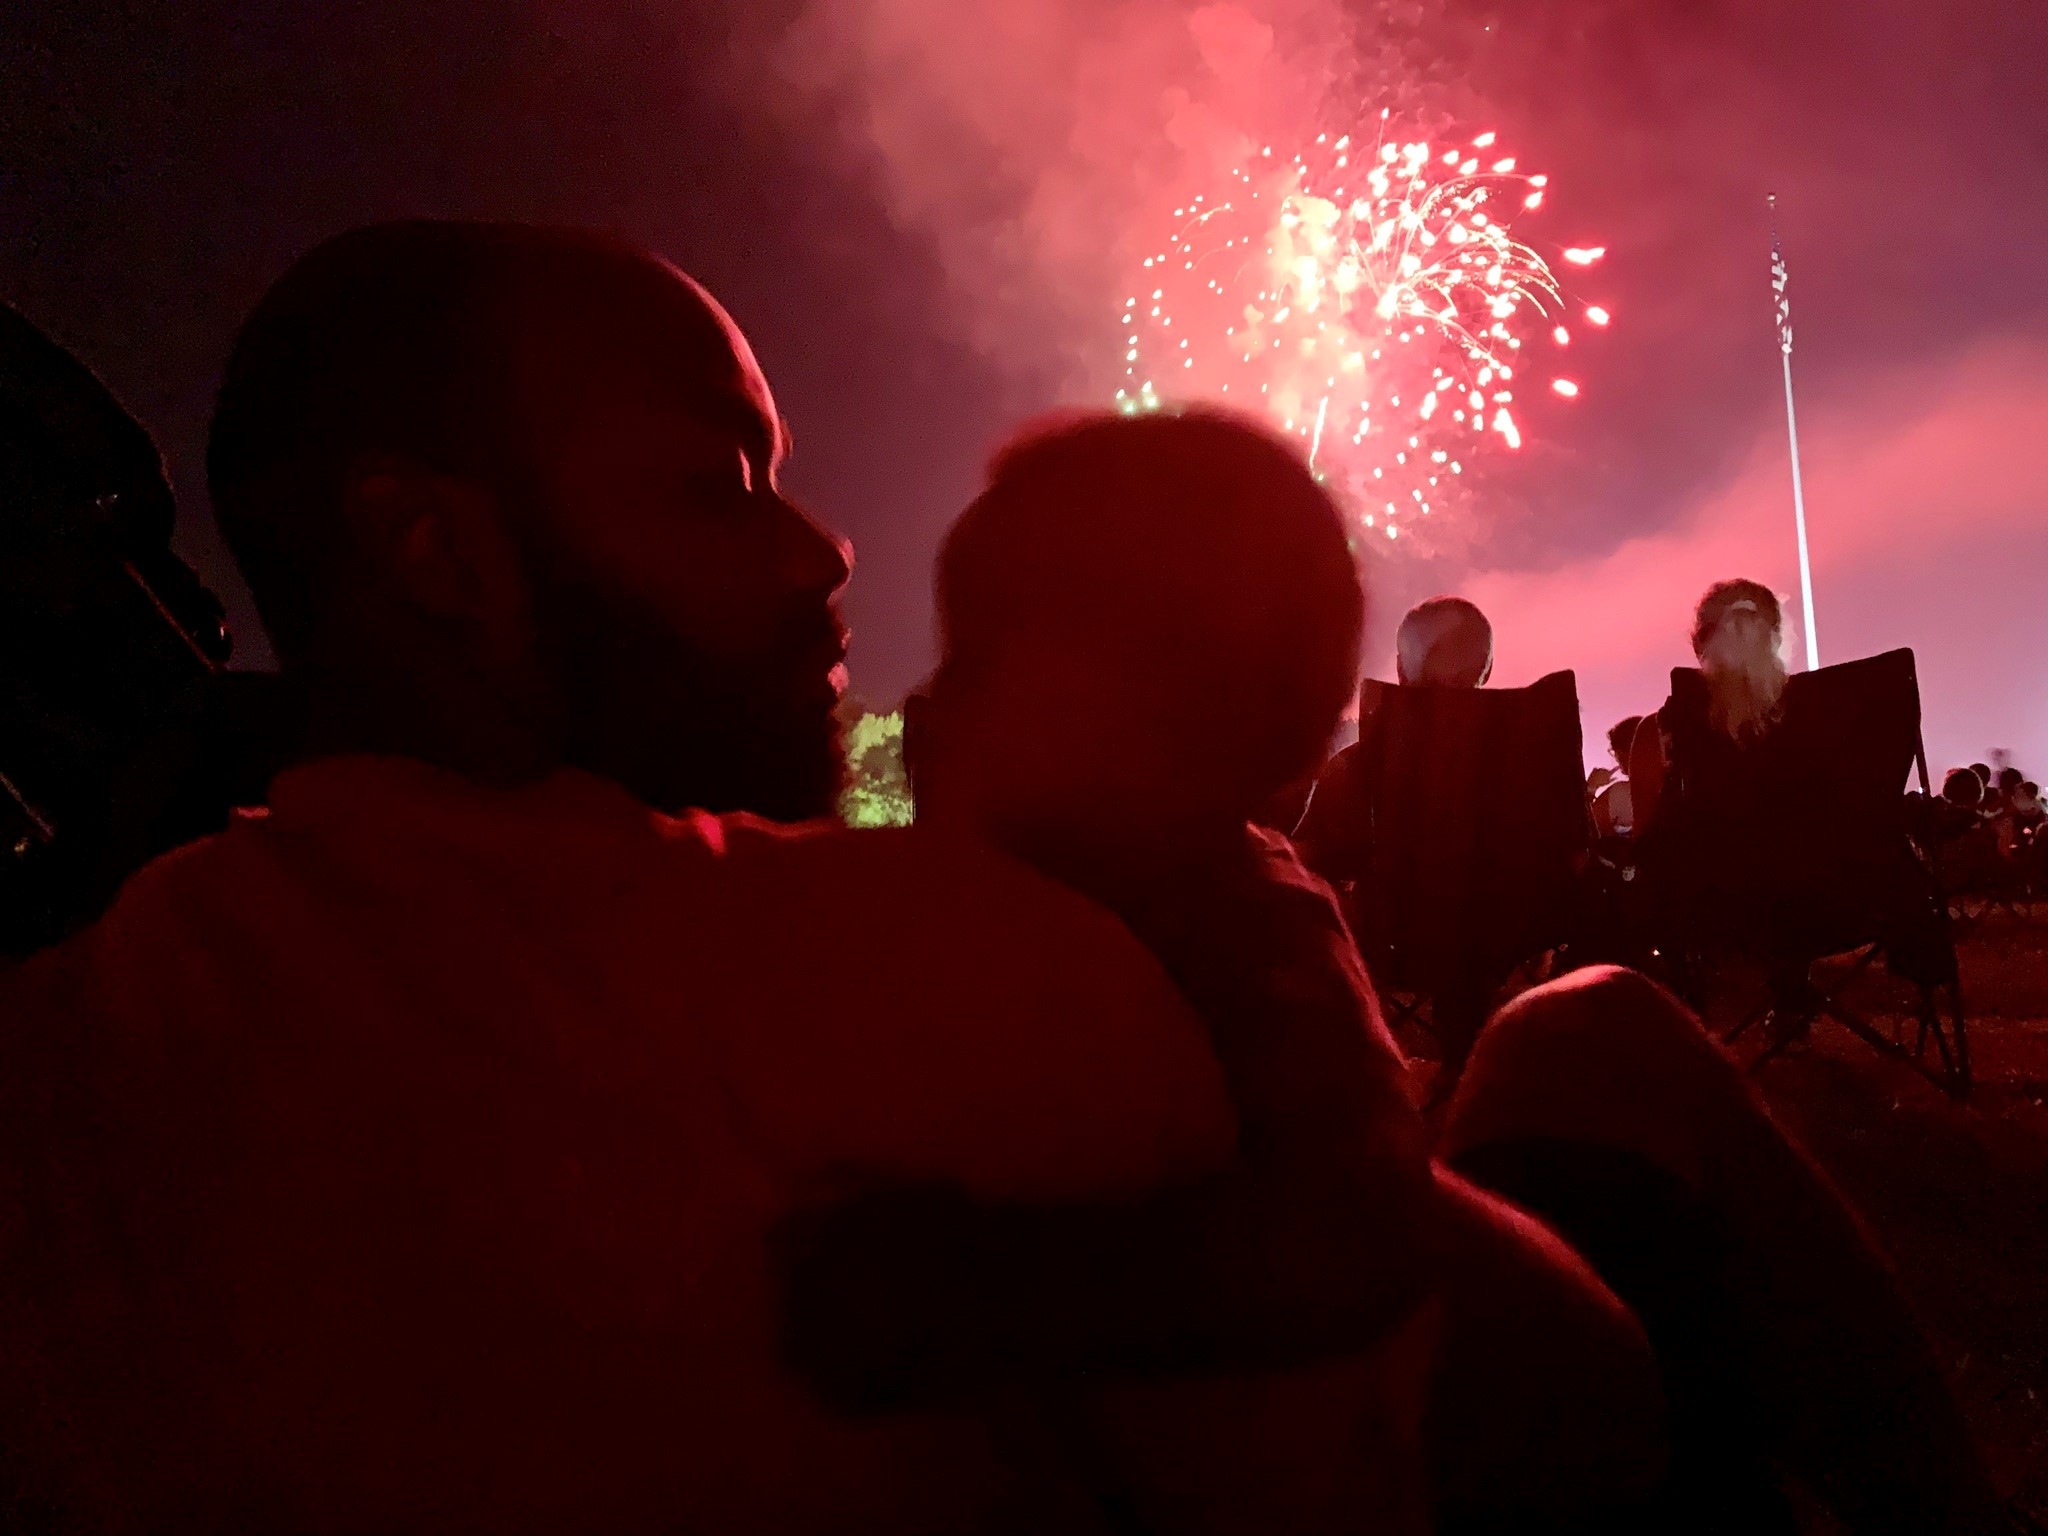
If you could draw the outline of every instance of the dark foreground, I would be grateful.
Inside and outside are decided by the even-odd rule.
[[[2035,1519],[2048,1519],[2048,1106],[2048,903],[2036,903],[2027,914],[1995,913],[1970,924],[1960,951],[1978,1083],[1972,1103],[1957,1106],[1904,1068],[1882,1061],[1845,1032],[1822,1025],[1807,1048],[1765,1066],[1758,1079],[1773,1108],[1864,1211],[1950,1361],[1968,1413],[2001,1481]]]

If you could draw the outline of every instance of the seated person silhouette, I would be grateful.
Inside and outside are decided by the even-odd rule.
[[[1925,820],[1935,849],[1985,829],[1982,813],[1984,790],[1982,781],[1969,768],[1954,768],[1944,776],[1940,793],[1932,802]]]
[[[1478,606],[1458,596],[1440,595],[1416,604],[1403,618],[1396,635],[1396,679],[1402,686],[1481,687],[1490,679],[1494,660],[1493,630]],[[1369,824],[1358,774],[1363,752],[1356,744],[1334,755],[1317,778],[1314,795],[1293,838],[1306,864],[1325,878],[1334,882],[1361,879],[1370,865]]]
[[[1765,736],[1778,720],[1788,676],[1783,656],[1782,612],[1775,594],[1766,586],[1744,578],[1716,583],[1699,599],[1690,635],[1692,648],[1708,690],[1710,726],[1727,751],[1737,752]],[[1628,766],[1638,826],[1647,830],[1654,822],[1670,757],[1661,716],[1652,716],[1635,735]]]
[[[2038,826],[2043,819],[2044,809],[2039,785],[2032,780],[2023,780],[2013,798],[2012,805],[2016,815],[2024,826]]]
[[[649,254],[596,235],[517,225],[418,222],[356,230],[306,255],[264,298],[237,338],[214,416],[207,463],[214,507],[307,714],[308,758],[277,778],[268,810],[144,867],[97,925],[0,977],[0,1172],[23,1217],[0,1228],[0,1427],[9,1508],[39,1528],[514,1531],[1086,1529],[1064,1468],[998,1456],[977,1413],[841,1423],[776,1362],[770,1224],[856,1170],[955,1181],[990,1200],[1130,1196],[1228,1163],[1234,1119],[1201,1028],[1151,957],[1103,911],[993,850],[928,829],[835,835],[696,810],[810,817],[833,804],[846,551],[777,488],[788,435],[741,332],[702,288]]]
[[[1244,1126],[1237,1182],[1190,1187],[1163,1203],[1023,1211],[910,1195],[825,1212],[802,1233],[795,1348],[842,1403],[907,1403],[1008,1384],[1054,1391],[1105,1365],[1169,1372],[1271,1369],[1326,1349],[1353,1355],[1385,1324],[1390,1290],[1341,1239],[1364,1228],[1384,1238],[1386,1160],[1347,1121],[1387,1112],[1370,1088],[1380,1053],[1335,1049],[1371,1012],[1369,984],[1326,940],[1331,924],[1276,858],[1205,862],[1182,849],[1230,847],[1221,815],[1195,817],[1206,715],[1157,703],[1175,673],[1210,684],[1216,651],[1190,646],[1187,626],[1206,614],[1242,644],[1246,614],[1209,607],[1230,582],[1158,575],[1150,554],[1230,480],[1206,465],[1188,487],[1165,465],[1108,473],[1059,439],[1020,449],[1040,480],[1021,514],[1002,478],[967,517],[941,564],[942,661],[918,771],[931,816],[988,819],[1025,851],[1116,906],[1197,1001],[1224,1063]],[[1973,1529],[1997,1503],[1910,1311],[1837,1195],[1778,1131],[1734,1065],[1671,998],[1635,974],[1598,967],[1523,995],[1486,1030],[1445,1120],[1442,1154],[1560,1225],[1649,1319],[1683,1432],[1673,1476],[1630,1528],[1785,1529],[1776,1470],[1787,1466],[1857,1530]],[[1472,1318],[1502,1270],[1440,1232],[1438,1287],[1448,1307],[1427,1424],[1439,1529],[1537,1528],[1590,1488],[1627,1486],[1614,1440]],[[1138,1527],[1162,1510],[1137,1451],[1183,1459],[1201,1439],[1120,1437],[1112,1403],[1068,1400],[1066,1424]],[[1311,1183],[1310,1225],[1335,1235],[1305,1274],[1281,1263],[1288,1210],[1253,1219],[1290,1181],[1280,1171],[1317,1148],[1366,1172],[1361,1188]],[[1019,726],[1057,702],[1060,716],[1088,722],[1072,762],[1013,756]],[[1558,1474],[1548,1484],[1503,1449],[1566,1405],[1576,1426],[1529,1456]],[[1182,561],[1209,552],[1234,579],[1264,567],[1205,518]],[[1265,1427],[1291,1443],[1299,1421],[1267,1377]],[[1231,774],[1235,796],[1211,795],[1236,828],[1261,785]],[[1107,636],[1164,622],[1174,639],[1127,651]],[[1255,1442],[1224,1380],[1210,1406]],[[1170,783],[1169,809],[1153,814],[1139,786]],[[1359,1414],[1361,1402],[1324,1396],[1321,1412]],[[1299,924],[1295,945],[1277,946],[1283,909]],[[1333,1214],[1347,1203],[1382,1219],[1345,1224]],[[1079,595],[1048,571],[1091,573]],[[1281,498],[1276,487],[1252,501],[1261,520]],[[1604,1485],[1586,1458],[1605,1445]],[[1264,868],[1266,898],[1243,875]],[[1146,425],[1166,437],[1189,423]]]
[[[1611,727],[1606,738],[1617,770],[1595,794],[1593,804],[1595,830],[1600,837],[1626,837],[1633,833],[1635,818],[1630,782],[1626,776],[1635,734],[1643,722],[1643,716],[1629,716]]]
[[[1693,635],[1698,677],[1686,677],[1688,703],[1669,702],[1659,711],[1657,728],[1640,730],[1632,756],[1644,880],[1668,938],[1700,954],[1742,956],[1762,961],[1781,985],[1782,1023],[1801,1031],[1815,1001],[1805,973],[1812,958],[1884,939],[1889,959],[1936,985],[1951,966],[1947,939],[1936,931],[1931,889],[1897,818],[1897,786],[1870,787],[1856,777],[1874,750],[1913,754],[1908,696],[1887,692],[1883,748],[1870,748],[1859,728],[1818,712],[1868,676],[1910,677],[1910,673],[1833,671],[1791,682],[1782,659],[1782,611],[1769,589],[1751,581],[1726,581],[1711,587],[1697,606]],[[1684,731],[1687,776],[1683,796],[1665,795],[1673,732]],[[1855,806],[1824,803],[1844,784],[1858,785]],[[1810,701],[1787,715],[1787,699]]]
[[[2023,889],[2030,872],[2025,868],[2030,820],[2024,813],[2024,780],[2014,790],[2013,809],[1986,812],[1993,798],[1972,768],[1951,769],[1925,819],[1927,844],[1938,885],[1946,896],[2008,894]]]
[[[1494,660],[1492,627],[1481,610],[1467,599],[1447,595],[1429,598],[1407,611],[1396,634],[1396,679],[1404,686],[1479,687],[1490,678]],[[1333,872],[1338,864],[1362,865],[1362,843],[1346,849],[1347,833],[1337,823],[1363,824],[1351,815],[1359,794],[1354,785],[1356,745],[1344,748],[1316,770],[1283,790],[1260,818],[1265,825],[1293,833],[1297,846],[1318,872],[1333,880],[1356,877]]]
[[[1766,755],[1756,750],[1780,722],[1788,676],[1783,656],[1782,614],[1776,595],[1760,583],[1739,578],[1716,583],[1698,600],[1690,639],[1707,695],[1707,735],[1701,750],[1712,756],[1711,775],[1746,789],[1754,800],[1767,793],[1757,786]],[[1748,930],[1769,920],[1754,895],[1759,863],[1778,864],[1786,850],[1760,840],[1742,849],[1693,847],[1701,840],[1688,825],[1665,826],[1660,816],[1670,759],[1669,724],[1662,709],[1637,730],[1629,763],[1633,805],[1651,885],[1662,906],[1678,900],[1685,910],[1666,912],[1663,923],[1729,942],[1741,942]],[[1788,988],[1804,987],[1802,968],[1782,978]],[[1796,808],[1777,806],[1775,813],[1790,813]]]
[[[1360,719],[1360,742],[1335,755],[1319,775],[1312,798],[1293,838],[1309,868],[1340,888],[1372,878],[1370,790],[1367,784],[1370,721]],[[1405,615],[1396,634],[1396,677],[1403,687],[1477,688],[1490,680],[1494,662],[1493,627],[1479,608],[1467,599],[1443,594],[1418,604]],[[1473,979],[1469,985],[1455,985],[1435,997],[1431,1022],[1443,1060],[1434,1093],[1448,1093],[1492,1002],[1498,978]],[[1369,943],[1371,923],[1365,910],[1355,902],[1346,908],[1355,930]]]
[[[2020,809],[2024,797],[2026,780],[2022,771],[2009,765],[1999,769],[1990,802],[1990,814],[1995,826],[2000,853],[2010,858],[2018,853],[2022,843],[2023,822]]]
[[[1255,1501],[1277,1529],[1343,1529],[1370,1510],[1391,1521],[1387,1427],[1401,1424],[1405,1316],[1432,1290],[1453,1340],[1428,1400],[1439,1509],[1557,1518],[1636,1491],[1655,1459],[1657,1411],[1627,1321],[1575,1261],[1517,1215],[1428,1164],[1401,1065],[1331,897],[1278,839],[1247,824],[1264,799],[1314,759],[1352,691],[1361,601],[1341,518],[1291,447],[1236,419],[1192,411],[1160,419],[1087,418],[1025,437],[996,460],[987,490],[947,536],[937,575],[943,658],[919,710],[919,819],[979,831],[1110,907],[1155,951],[1205,1019],[1240,1115],[1240,1168],[1140,1211],[978,1212],[929,1196],[932,1229],[952,1233],[969,1258],[916,1235],[908,1207],[871,1211],[882,1251],[847,1262],[868,1281],[835,1299],[813,1269],[800,1348],[854,1402],[904,1360],[950,1360],[955,1377],[1032,1363],[1050,1376],[1093,1344],[1126,1364],[1223,1374],[1180,1404],[1179,1434],[1162,1434],[1157,1408],[1133,1427],[1127,1391],[1090,1396],[1080,1425],[1143,1523],[1206,1530]],[[1547,1399],[1542,1433],[1506,1428],[1503,1403]],[[939,1278],[966,1268],[996,1287],[947,1303]],[[1248,1484],[1228,1448],[1253,1446],[1262,1484]],[[1061,719],[1057,737],[1033,736],[1028,721]],[[1407,1385],[1407,1413],[1422,1414],[1425,1392]]]
[[[2048,831],[2048,807],[2044,807],[2039,785],[2031,780],[2024,781],[2014,801],[2014,825],[2019,844],[2016,854],[2019,872],[2037,894],[2048,884]]]

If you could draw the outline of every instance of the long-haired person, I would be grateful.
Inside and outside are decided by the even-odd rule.
[[[1783,656],[1783,615],[1776,595],[1760,582],[1739,578],[1714,583],[1698,602],[1691,631],[1691,645],[1708,689],[1709,721],[1717,737],[1739,750],[1760,741],[1779,722],[1788,675]],[[1654,817],[1669,760],[1665,726],[1659,716],[1651,716],[1635,733],[1627,764],[1637,830],[1647,827]]]

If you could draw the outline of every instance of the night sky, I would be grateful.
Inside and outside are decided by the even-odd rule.
[[[292,257],[329,232],[373,218],[426,214],[514,216],[614,227],[666,253],[717,291],[751,335],[798,438],[793,489],[856,544],[854,684],[870,701],[893,702],[929,663],[929,562],[939,531],[972,494],[985,453],[1017,420],[1060,399],[1100,399],[1118,260],[1223,129],[1258,137],[1308,132],[1333,100],[1386,100],[1420,121],[1493,129],[1554,181],[1545,236],[1610,250],[1581,292],[1615,311],[1614,329],[1572,359],[1585,393],[1494,474],[1431,558],[1374,562],[1375,672],[1401,607],[1431,590],[1468,590],[1496,617],[1503,683],[1577,667],[1590,730],[1660,702],[1696,594],[1713,578],[1747,574],[1796,593],[1781,386],[1769,312],[1766,192],[1777,191],[1792,278],[1798,387],[1824,659],[1916,647],[1935,769],[2009,746],[2029,769],[2048,768],[2048,468],[2048,5],[1967,0],[1574,0],[1350,6],[1327,0],[1198,5],[1152,0],[899,0],[253,4],[44,4],[10,8],[0,98],[0,291],[95,366],[159,438],[183,505],[179,546],[229,598],[244,665],[269,657],[205,510],[201,454],[210,395],[236,320]]]

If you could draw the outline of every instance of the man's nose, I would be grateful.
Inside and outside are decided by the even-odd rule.
[[[846,586],[853,568],[854,554],[850,541],[826,527],[795,503],[785,501],[788,523],[786,532],[785,565],[792,585],[801,590],[831,594]]]

